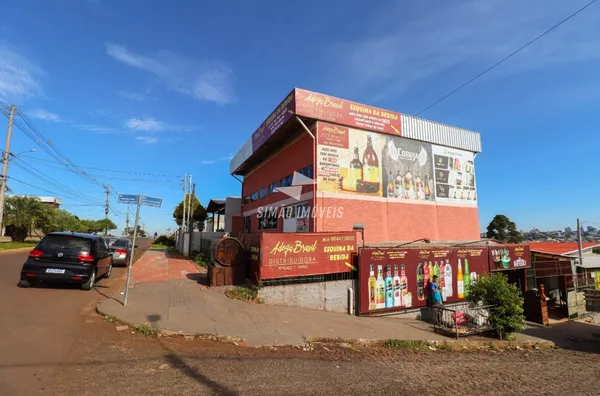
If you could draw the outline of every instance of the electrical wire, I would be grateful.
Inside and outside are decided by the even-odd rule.
[[[73,199],[74,198],[64,196],[62,193],[58,193],[32,184],[15,178],[11,176],[7,176],[8,181],[12,180],[17,182],[37,189],[41,191],[47,192],[61,198],[66,199],[70,199],[70,200],[82,202],[81,200]],[[102,206],[104,205],[100,205],[98,206]]]

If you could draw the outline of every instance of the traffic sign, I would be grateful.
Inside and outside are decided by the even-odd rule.
[[[143,205],[155,207],[161,207],[163,199],[161,198],[156,197],[142,196],[141,199],[141,204]]]
[[[127,204],[137,204],[139,199],[139,195],[131,194],[119,194],[118,198],[118,202],[120,203]]]

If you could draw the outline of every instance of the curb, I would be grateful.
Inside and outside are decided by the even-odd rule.
[[[307,338],[306,342],[310,344],[345,346],[352,346],[352,345],[372,347],[388,347],[385,343],[392,342],[390,343],[406,344],[405,349],[414,349],[418,349],[418,346],[427,347],[444,346],[454,350],[459,349],[463,350],[484,349],[547,349],[558,348],[554,342],[548,341],[503,341],[499,340],[479,341],[460,340],[450,339],[441,341],[427,340],[410,340],[388,339],[334,339],[312,338]]]
[[[171,336],[192,337],[199,340],[210,340],[219,342],[234,343],[245,346],[245,340],[239,337],[221,335],[217,334],[199,333],[188,333],[180,331],[176,331],[165,329],[153,325],[151,325],[159,330],[159,336]],[[149,323],[133,323],[123,319],[116,317],[118,322],[128,326],[135,330],[136,327]],[[99,308],[100,302],[96,306],[96,312],[103,317],[111,316],[115,316],[104,312]]]
[[[21,252],[28,251],[32,250],[35,246],[31,246],[33,247],[20,248],[12,249],[0,250],[0,255],[10,253]]]

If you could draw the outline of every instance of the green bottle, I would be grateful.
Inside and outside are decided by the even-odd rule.
[[[465,296],[469,298],[470,292],[470,275],[468,263],[468,259],[466,258],[465,257],[464,264],[464,280]]]

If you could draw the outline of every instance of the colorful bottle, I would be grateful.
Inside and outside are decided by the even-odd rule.
[[[440,267],[437,261],[436,260],[434,267],[434,272],[433,270],[434,275],[438,277],[438,282],[440,279]]]
[[[449,298],[453,296],[453,292],[452,273],[452,269],[448,258],[446,262],[444,274],[445,278],[446,297]]]
[[[458,259],[457,283],[457,296],[460,300],[465,298],[464,289],[464,277],[460,259]]]
[[[373,310],[376,309],[376,279],[374,275],[374,265],[370,263],[370,276],[368,280],[369,306],[369,310]]]
[[[354,149],[354,156],[353,160],[349,163],[349,171],[350,175],[349,175],[353,182],[360,181],[363,179],[363,165],[359,158],[359,149],[357,144]]]
[[[445,274],[445,266],[442,261],[442,265],[440,267],[440,288],[442,296],[442,301],[446,302],[446,293]]]
[[[373,147],[371,135],[367,135],[367,146],[363,154],[362,162],[363,164],[363,179],[364,183],[368,185],[370,192],[378,192],[379,190],[380,177],[379,170],[379,161],[376,153]]]
[[[423,268],[422,263],[419,263],[417,267],[417,298],[419,301],[423,301],[424,299],[425,281]]]
[[[383,270],[382,265],[378,265],[376,285],[376,309],[380,309],[385,308],[385,283],[383,277]]]
[[[405,269],[405,265],[403,264],[402,263],[401,268],[400,284],[401,286],[401,293],[403,305],[406,305],[406,301],[408,292],[408,283],[406,274]]]
[[[385,289],[385,306],[386,308],[390,308],[394,306],[394,287],[392,274],[391,270],[391,266],[388,264],[386,268]]]
[[[464,280],[465,296],[468,298],[470,294],[470,283],[471,285],[470,276],[469,267],[467,258],[465,258],[464,263]]]
[[[423,265],[424,265],[423,269],[424,273],[424,294],[427,289],[430,278],[429,266],[428,266],[427,262],[424,262]]]
[[[394,286],[394,301],[393,306],[395,307],[399,307],[403,305],[402,299],[401,286],[401,279],[398,272],[398,265],[396,264],[395,263],[394,268],[393,284]]]
[[[430,200],[431,196],[431,190],[429,187],[429,183],[427,175],[425,178],[425,198],[426,200]]]
[[[387,196],[390,197],[394,197],[395,188],[394,187],[394,179],[392,175],[392,171],[390,169],[389,174],[389,176],[387,186]]]
[[[429,263],[429,270],[430,278],[434,278],[432,277],[436,274],[434,272],[434,267],[431,261]]]

